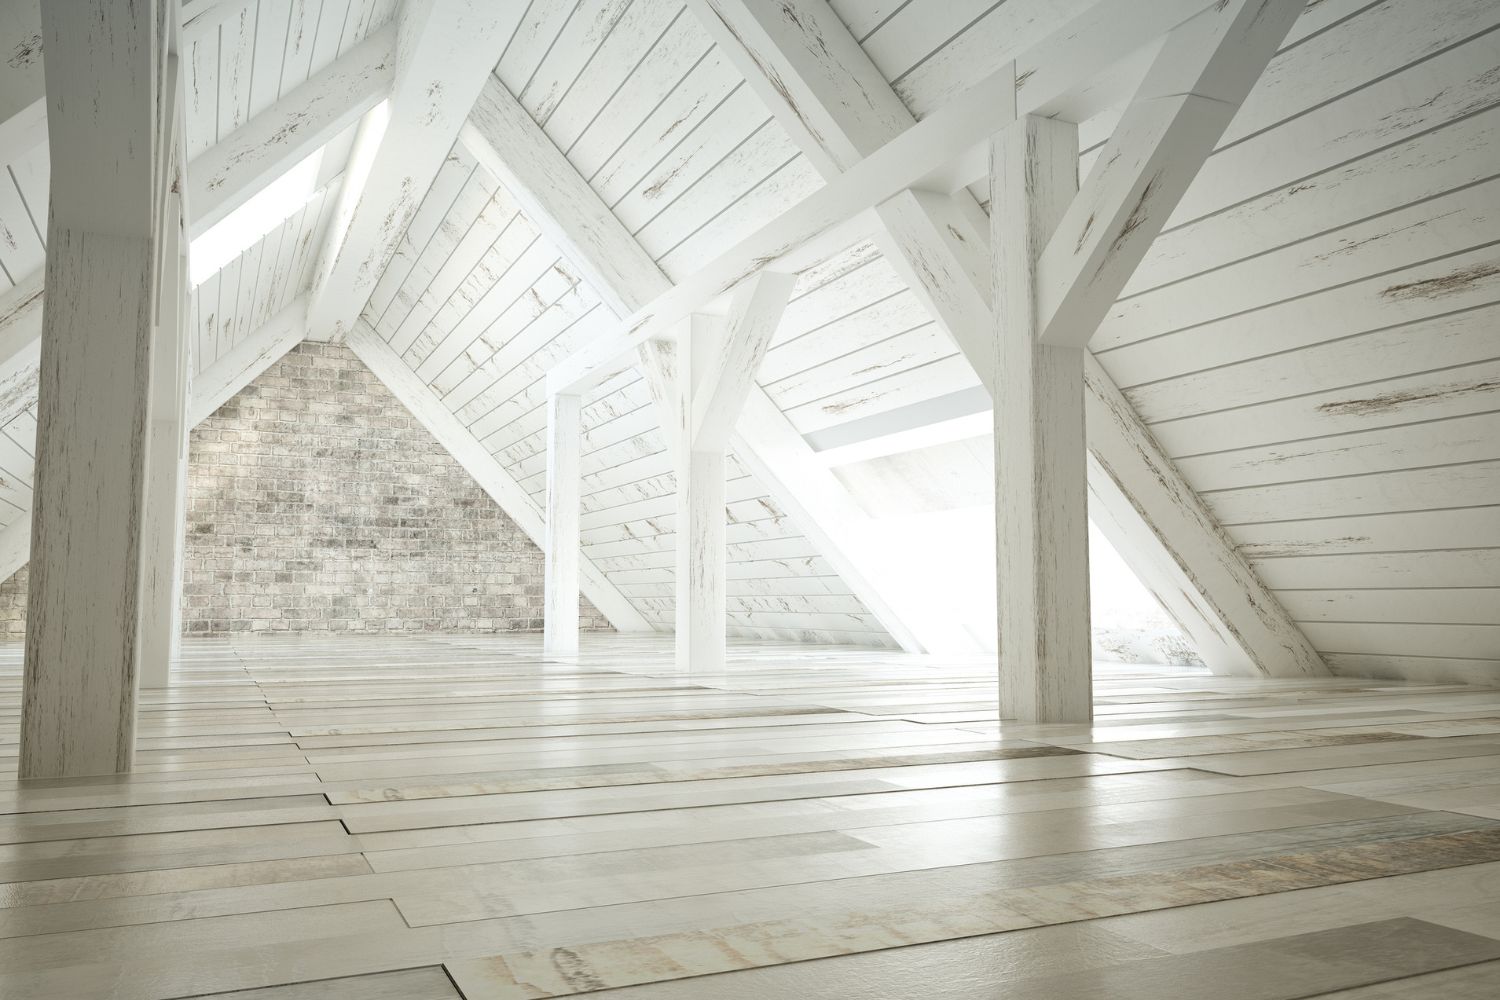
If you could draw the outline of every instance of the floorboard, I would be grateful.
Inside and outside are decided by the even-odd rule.
[[[589,637],[577,658],[543,661],[539,635],[188,641],[171,689],[142,692],[137,772],[126,776],[17,782],[21,647],[0,646],[0,998],[483,1000],[587,994],[628,998],[971,997],[998,989],[1029,998],[1216,996],[1231,1000],[1491,997],[1500,993],[1500,688],[1335,678],[1254,682],[1178,667],[1096,664],[1094,726],[1023,725],[997,720],[992,665],[863,649],[767,643],[734,645],[726,671],[707,677],[676,674],[666,637]]]

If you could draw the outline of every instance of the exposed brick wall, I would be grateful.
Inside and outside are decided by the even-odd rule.
[[[184,629],[193,636],[268,631],[489,632],[541,628],[543,554],[351,352],[339,345],[305,344],[295,349],[193,431],[191,438],[184,590]],[[0,629],[19,638],[25,602],[25,569],[0,586]],[[607,622],[585,601],[582,606],[584,628],[609,628]]]
[[[24,638],[29,577],[27,570],[24,566],[8,579],[0,583],[0,640],[20,640]]]

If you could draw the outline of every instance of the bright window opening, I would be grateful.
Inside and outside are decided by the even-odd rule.
[[[195,286],[202,283],[301,209],[315,192],[322,158],[321,148],[299,163],[233,211],[192,242],[190,248],[190,281]]]

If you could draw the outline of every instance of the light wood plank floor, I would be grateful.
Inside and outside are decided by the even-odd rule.
[[[1178,669],[1099,665],[1095,727],[997,724],[992,669],[978,661],[943,661],[845,648],[738,645],[723,676],[674,676],[666,639],[590,637],[576,663],[543,663],[536,635],[505,637],[286,639],[189,642],[174,688],[144,695],[136,774],[25,783],[15,781],[20,647],[0,649],[0,997],[449,1000],[588,995],[627,998],[1177,998],[1495,998],[1500,985],[1500,689],[1350,680],[1247,682]]]

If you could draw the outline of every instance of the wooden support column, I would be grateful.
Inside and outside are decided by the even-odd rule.
[[[159,187],[165,172],[159,138],[169,104],[161,99],[169,22],[159,0],[122,4],[108,0],[75,0],[41,7],[52,171],[39,392],[35,495],[19,774],[23,779],[122,772],[132,765],[139,649],[137,638],[149,393],[158,273]]]
[[[1083,348],[1041,344],[1036,306],[1037,260],[1077,189],[1077,126],[1028,115],[996,136],[991,148],[992,237],[997,356],[995,414],[999,672],[1001,717],[1030,722],[1090,722],[1092,713]]]
[[[546,526],[544,600],[544,654],[570,657],[578,652],[579,630],[579,566],[581,554],[580,520],[581,512],[581,396],[560,392],[548,398],[547,522]]]
[[[173,145],[171,184],[165,195],[161,226],[162,268],[153,349],[148,443],[141,599],[139,611],[140,681],[142,687],[166,687],[170,680],[170,665],[179,653],[181,632],[180,604],[185,520],[190,388],[189,339],[187,335],[188,260],[179,138]],[[175,78],[178,63],[172,59],[168,80]]]
[[[694,401],[703,382],[705,362],[713,356],[714,344],[724,337],[723,318],[695,313],[682,322],[675,340],[652,341],[642,347],[647,361],[669,384],[662,401],[664,436],[672,453],[676,485],[675,528],[675,662],[679,672],[701,674],[723,671],[727,652],[727,546],[725,499],[725,454],[723,446],[698,448],[693,430]]]
[[[669,397],[667,422],[680,429],[673,450],[677,484],[676,617],[676,652],[678,669],[700,674],[724,670],[727,645],[727,542],[725,492],[726,454],[731,436],[795,284],[795,275],[763,271],[742,283],[732,295],[727,319],[694,313],[680,328],[676,356],[671,363],[676,389]]]

